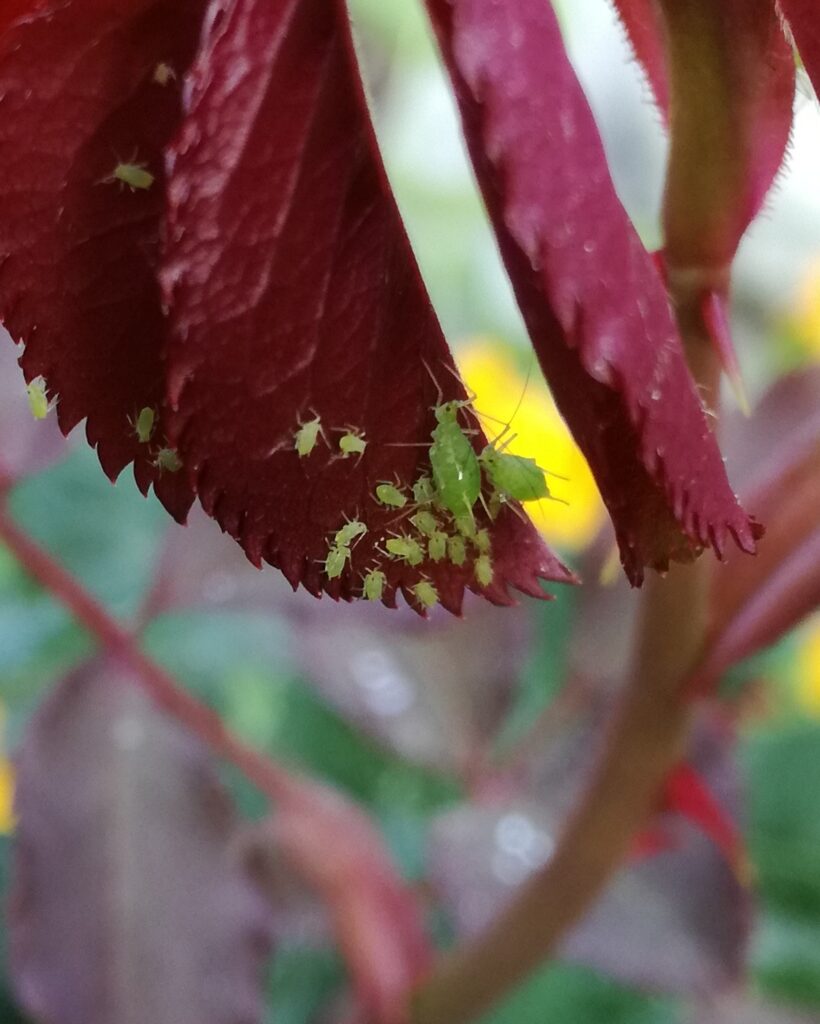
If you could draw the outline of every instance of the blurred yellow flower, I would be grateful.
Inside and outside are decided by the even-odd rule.
[[[817,259],[810,267],[797,293],[794,312],[790,318],[792,331],[801,349],[813,360],[820,360],[820,259]]]
[[[798,651],[796,668],[797,672],[797,696],[801,708],[812,715],[820,717],[820,615],[815,615],[808,625],[805,637]]]
[[[508,422],[514,437],[506,450],[514,454],[534,458],[540,467],[568,479],[547,478],[551,493],[566,502],[546,501],[528,503],[527,509],[539,529],[552,544],[570,551],[580,550],[593,538],[602,520],[603,507],[587,464],[557,410],[533,357],[531,371],[524,373],[509,347],[488,338],[475,338],[460,347],[456,354],[461,372],[468,387],[476,393],[476,409],[485,418],[485,430],[490,437],[501,432]]]

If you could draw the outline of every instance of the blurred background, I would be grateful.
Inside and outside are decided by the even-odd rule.
[[[0,336],[0,444],[32,472],[11,495],[14,516],[119,617],[145,625],[146,646],[247,740],[335,785],[364,805],[380,825],[397,862],[428,900],[431,919],[442,941],[478,929],[530,871],[548,858],[564,816],[582,785],[627,656],[635,595],[609,571],[612,542],[590,475],[555,411],[530,351],[464,156],[454,110],[418,3],[405,0],[350,0],[371,101],[389,173],[436,308],[481,412],[512,422],[516,449],[567,480],[552,480],[558,501],[530,509],[548,540],[585,578],[586,587],[505,611],[468,601],[463,622],[438,614],[427,624],[405,610],[340,607],[292,592],[272,570],[257,575],[214,524],[195,515],[188,530],[173,525],[155,501],[141,498],[127,472],[112,488],[78,435],[61,442],[51,423],[32,425],[12,343]],[[754,876],[751,886],[698,830],[673,821],[673,846],[655,858],[636,858],[566,944],[564,955],[489,1017],[486,1024],[674,1024],[779,1024],[820,1018],[820,620],[817,616],[776,646],[733,669],[698,727],[692,761],[745,833]],[[754,405],[778,377],[820,358],[820,112],[809,87],[802,84],[789,164],[743,246],[735,275],[733,321],[744,377]],[[618,191],[648,246],[656,246],[665,143],[647,88],[605,0],[566,0],[558,5],[573,59],[601,128]],[[0,886],[5,886],[14,831],[12,750],[41,696],[92,651],[86,635],[0,548]],[[269,1024],[331,1020],[345,976],[321,909],[302,892],[283,885],[268,991]],[[259,816],[262,804],[244,780],[227,771],[225,777],[245,815]],[[1,967],[0,1024],[23,1021]],[[730,475],[741,472],[744,455],[727,453]]]

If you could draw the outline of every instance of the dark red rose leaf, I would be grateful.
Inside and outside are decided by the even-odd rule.
[[[737,450],[738,486],[745,500],[763,515],[769,525],[757,559],[751,560],[732,557],[715,575],[712,598],[712,622],[703,655],[692,684],[698,691],[713,687],[729,667],[780,638],[820,604],[820,428],[820,369],[815,367],[781,379],[762,401],[752,420],[735,425],[735,434],[746,435],[742,443],[733,442],[730,434],[728,451]]]
[[[112,480],[131,461],[143,492],[153,483],[158,495],[175,518],[183,520],[193,497],[184,474],[152,465],[165,444],[163,352],[165,329],[156,277],[161,213],[164,205],[163,150],[180,118],[180,80],[193,54],[205,0],[42,0],[4,5],[0,14],[0,309],[0,317],[14,339],[26,345],[21,361],[27,379],[44,377],[63,433],[87,418],[86,434]],[[155,412],[150,439],[141,443],[132,424],[144,408]],[[132,165],[137,188],[111,177],[119,163]]]
[[[262,1018],[261,968],[269,943],[268,912],[260,895],[253,889],[233,850],[236,828],[231,805],[200,742],[157,713],[125,668],[114,660],[90,662],[61,683],[36,714],[18,751],[17,829],[10,911],[11,971],[21,1002],[34,1018],[54,1024],[103,1024],[150,1021],[154,1024],[249,1024]]]
[[[794,58],[772,0],[659,0],[666,27],[671,96],[670,152],[663,211],[667,279],[681,321],[703,331],[719,352],[728,375],[743,398],[739,369],[730,336],[728,310],[731,264],[743,234],[759,210],[783,162],[791,128],[795,82]]]
[[[217,4],[188,85],[187,119],[170,153],[168,244],[162,277],[174,329],[169,356],[170,390],[175,409],[169,428],[205,508],[242,545],[252,562],[278,565],[293,586],[348,599],[362,596],[364,575],[372,568],[385,573],[384,602],[393,605],[398,588],[417,609],[422,602],[410,589],[428,578],[445,608],[458,612],[466,585],[497,603],[511,603],[507,585],[543,597],[538,578],[567,581],[570,577],[525,518],[505,506],[492,526],[492,581],[481,586],[473,553],[460,568],[446,559],[408,566],[382,553],[391,532],[410,533],[409,511],[378,505],[374,489],[385,480],[407,490],[426,470],[438,385],[447,398],[463,397],[444,338],[429,302],[380,162],[353,53],[347,9],[340,0],[238,0]],[[330,579],[323,566],[335,534],[348,518],[368,526],[339,578]],[[341,457],[338,442],[347,428],[367,441],[364,456]],[[322,431],[303,455],[295,449],[297,430],[318,417]],[[492,525],[482,512],[480,526]]]
[[[544,0],[509,0],[504,4],[470,0],[427,0],[461,109],[468,147],[518,300],[555,399],[589,462],[614,523],[626,572],[635,585],[641,582],[646,565],[663,571],[671,560],[691,560],[706,545],[722,555],[730,533],[744,550],[753,551],[758,530],[736,503],[684,358],[664,288],[651,257],[645,252],[615,193],[594,119],[567,58],[554,12]]]
[[[663,22],[656,0],[614,0],[614,6],[626,32],[634,53],[645,73],[657,103],[664,117],[668,118],[669,104],[669,87],[666,63]]]
[[[820,25],[816,3],[812,0],[777,0],[781,11],[787,20],[797,48],[805,68],[814,86],[816,94],[820,97]]]
[[[42,420],[35,419],[30,410],[24,378],[16,362],[14,344],[0,327],[0,437],[2,441],[0,448],[0,483],[12,482],[25,475],[35,473],[68,453],[69,448],[57,427],[56,421],[51,415]]]

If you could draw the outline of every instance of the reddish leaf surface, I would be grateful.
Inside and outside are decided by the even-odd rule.
[[[232,851],[235,828],[230,806],[200,743],[158,714],[118,662],[92,662],[63,682],[34,717],[18,755],[16,860],[10,919],[13,979],[22,1002],[34,1018],[54,1024],[127,1024],[149,1020],[156,1024],[244,1024],[261,1019],[260,967],[268,944],[267,916],[261,900],[242,873]]]
[[[664,116],[668,117],[669,105],[669,89],[663,31],[663,21],[656,0],[614,0],[614,5],[626,32],[635,55],[646,75],[655,98]]]
[[[452,361],[417,270],[378,157],[353,54],[346,5],[322,0],[242,0],[217,5],[189,83],[187,117],[170,155],[170,207],[164,285],[174,330],[169,359],[171,395],[176,409],[169,428],[205,507],[258,564],[264,559],[281,568],[291,585],[346,598],[361,596],[363,572],[377,565],[388,575],[385,602],[393,605],[397,588],[415,605],[409,588],[425,576],[434,582],[443,606],[458,612],[465,586],[479,590],[472,556],[461,569],[445,561],[405,567],[379,552],[390,532],[408,530],[407,514],[378,506],[373,491],[381,480],[411,485],[426,468],[437,382],[448,397],[463,394],[451,375]],[[497,603],[510,603],[507,584],[542,597],[538,577],[565,581],[570,577],[527,522],[505,507],[492,527],[494,576],[482,593]],[[331,539],[346,519],[361,518],[369,527],[339,579],[329,580],[322,567]],[[293,447],[297,428],[317,415],[325,431],[311,453],[301,457]],[[338,438],[347,425],[363,433],[368,446],[361,460],[339,457]]]
[[[204,0],[43,0],[3,5],[0,22],[0,317],[15,340],[26,346],[21,360],[27,379],[43,375],[57,404],[58,421],[65,434],[87,417],[86,433],[108,475],[113,478],[131,461],[142,490],[152,485],[173,516],[184,519],[192,497],[183,473],[159,473],[152,463],[164,441],[162,351],[166,335],[156,279],[160,216],[164,201],[162,152],[180,117],[180,84],[172,80],[163,85],[153,80],[158,63],[165,63],[181,77],[194,52]],[[150,188],[133,190],[109,179],[118,161],[145,163],[155,180]],[[130,421],[145,406],[156,410],[159,420],[150,443],[140,445]]]
[[[733,664],[777,640],[820,604],[820,367],[782,378],[762,401],[752,420],[736,426],[736,432],[745,434],[744,443],[729,446],[737,449],[738,479],[742,493],[766,519],[769,526],[757,560],[733,558],[714,577],[712,623],[704,654],[692,685],[708,689]]]
[[[37,472],[58,459],[68,452],[68,446],[60,433],[53,415],[39,421],[32,416],[26,393],[24,377],[16,363],[15,348],[4,331],[0,328],[0,436],[2,443],[0,450],[0,482],[5,481],[11,482],[25,475]]]
[[[816,94],[820,97],[820,23],[817,16],[817,7],[814,0],[777,0],[779,6],[788,23],[800,56],[814,86]]]
[[[515,0],[502,4],[470,0],[427,0],[461,109],[468,146],[515,291],[544,371],[560,409],[588,459],[614,523],[625,568],[633,583],[640,583],[645,565],[664,570],[670,559],[689,560],[706,544],[722,554],[730,533],[744,550],[753,550],[757,529],[737,505],[688,371],[663,286],[615,194],[594,120],[567,58],[553,11],[543,0]]]

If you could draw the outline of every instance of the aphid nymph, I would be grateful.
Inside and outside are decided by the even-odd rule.
[[[532,501],[551,497],[545,476],[545,471],[538,466],[534,459],[511,454],[495,448],[492,444],[488,444],[479,457],[480,463],[494,491],[507,499],[511,498],[517,501]]]
[[[481,554],[475,561],[474,571],[476,580],[481,586],[486,587],[492,583],[494,572],[490,556],[486,554]]]
[[[437,589],[430,581],[425,579],[416,584],[412,588],[412,593],[420,605],[426,610],[433,608],[438,603],[439,599]]]
[[[139,442],[144,444],[149,442],[154,431],[156,415],[154,409],[146,406],[141,409],[139,413],[130,420],[134,434]]]
[[[335,533],[334,542],[337,546],[344,547],[349,547],[351,543],[367,534],[368,528],[366,524],[358,519],[354,519],[345,523],[346,524]]]
[[[165,62],[159,62],[155,67],[153,72],[152,79],[154,83],[162,87],[166,87],[170,82],[175,81],[177,77],[176,72],[172,66]]]
[[[146,163],[124,162],[118,162],[111,175],[102,180],[105,184],[117,182],[127,187],[133,192],[137,190],[149,190],[155,181],[154,175],[148,169]]]
[[[406,505],[408,500],[406,495],[402,493],[400,489],[394,485],[388,482],[380,482],[375,489],[375,496],[377,501],[382,505],[395,508],[402,508]]]
[[[177,453],[174,449],[167,447],[162,447],[157,452],[153,461],[153,465],[161,472],[177,473],[182,467],[182,463]]]
[[[363,433],[359,432],[354,428],[348,427],[339,440],[339,446],[342,456],[346,458],[355,455],[362,456],[366,450],[367,444]]]
[[[403,536],[390,538],[386,541],[386,546],[388,554],[393,557],[403,561],[412,566],[420,565],[424,558],[424,551],[418,541],[410,537]]]
[[[332,580],[341,576],[347,561],[350,557],[350,551],[348,547],[333,545],[330,548],[323,564],[328,579]]]
[[[55,403],[55,400],[49,401],[47,394],[47,384],[45,378],[41,375],[32,379],[26,386],[26,392],[30,410],[33,417],[38,420],[45,419]]]
[[[438,530],[438,522],[435,516],[430,512],[425,510],[421,510],[410,517],[410,521],[423,536],[430,537]]]
[[[386,583],[386,575],[383,571],[376,569],[371,569],[365,575],[363,581],[363,598],[370,601],[381,601]]]
[[[447,544],[448,538],[446,533],[437,530],[429,537],[428,544],[428,554],[431,560],[435,562],[439,562],[445,558],[447,553]]]
[[[319,436],[325,437],[319,415],[314,415],[314,418],[303,423],[301,421],[294,435],[294,447],[300,458],[310,455],[317,445]]]

